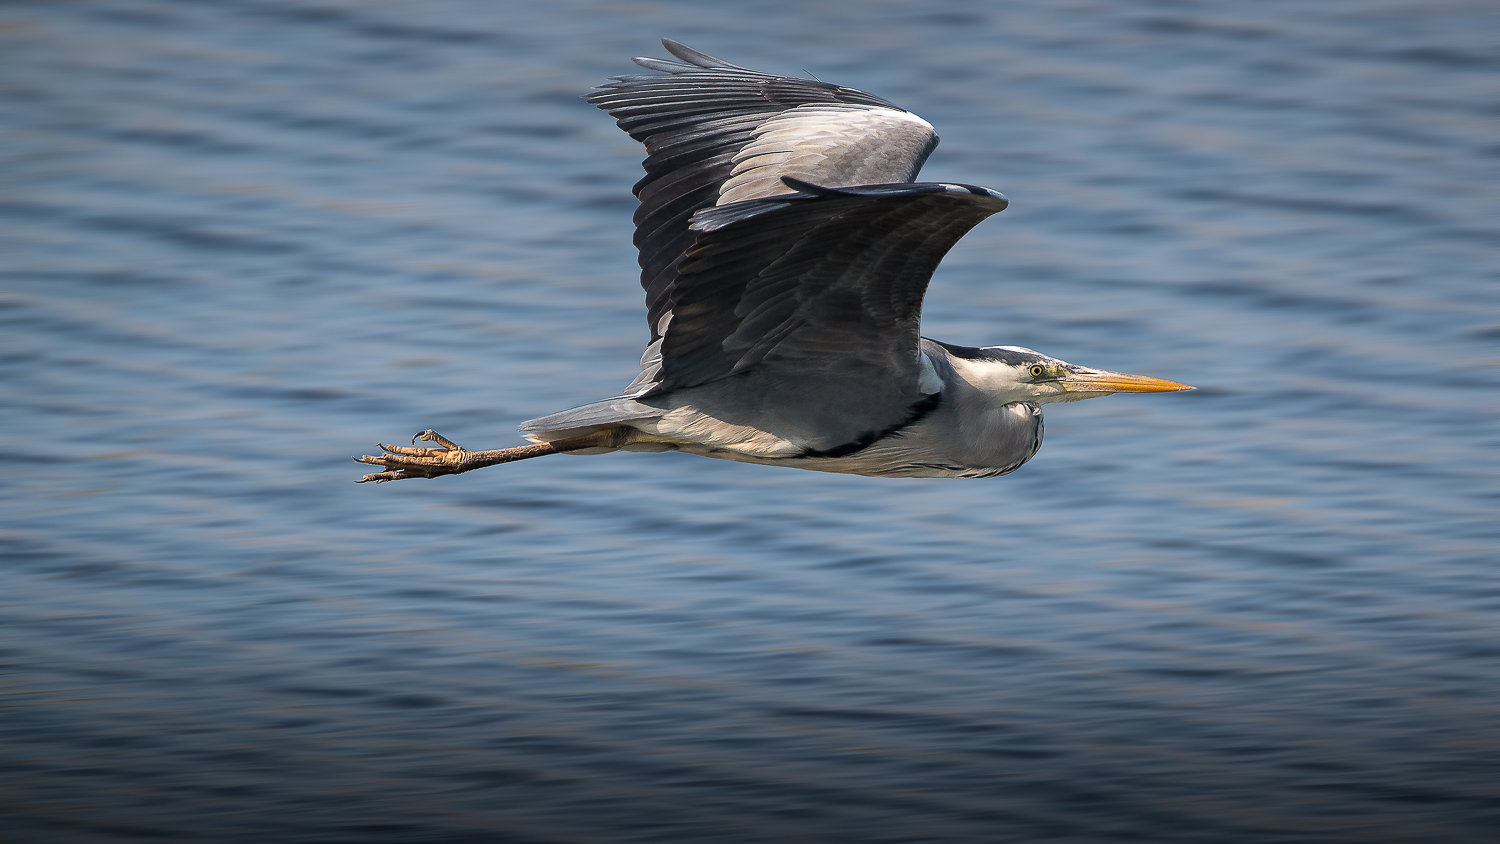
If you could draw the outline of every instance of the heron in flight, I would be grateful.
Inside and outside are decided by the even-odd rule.
[[[922,296],[939,261],[974,225],[1007,207],[1006,197],[985,187],[912,181],[939,140],[927,121],[876,96],[820,81],[778,76],[735,66],[664,38],[663,45],[678,61],[637,57],[634,62],[651,73],[614,78],[588,96],[647,150],[634,221],[651,337],[638,375],[621,395],[527,421],[520,428],[533,444],[488,451],[468,451],[430,429],[415,435],[412,446],[379,445],[385,453],[354,458],[383,468],[360,482],[441,476],[556,453],[674,450],[723,459],[823,471],[897,477],[993,477],[1014,471],[1037,452],[1043,436],[1041,405],[1127,392],[1162,392],[1192,389],[1172,381],[1083,367],[1015,346],[964,347],[920,336]]]

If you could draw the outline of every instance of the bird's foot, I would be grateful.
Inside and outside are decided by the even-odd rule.
[[[357,462],[382,466],[384,471],[368,473],[360,478],[357,483],[373,482],[378,483],[417,477],[430,478],[462,472],[474,467],[473,459],[477,453],[468,451],[429,428],[414,435],[412,440],[413,446],[376,444],[384,453],[379,456],[363,455],[353,458]],[[417,440],[438,443],[438,448],[414,447]]]
[[[474,469],[567,451],[616,445],[614,432],[555,442],[544,442],[489,451],[469,451],[430,429],[418,433],[412,438],[413,445],[419,440],[437,443],[438,448],[377,444],[384,453],[378,456],[365,455],[354,457],[355,461],[383,467],[384,471],[366,474],[356,482],[383,482],[418,477],[429,478],[465,472]]]

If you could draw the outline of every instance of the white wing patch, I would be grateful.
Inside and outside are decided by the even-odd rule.
[[[926,353],[919,353],[921,367],[918,388],[925,395],[931,395],[942,391],[944,384],[942,378],[937,372],[931,360]]]
[[[804,104],[765,122],[735,158],[731,177],[722,185],[717,205],[788,193],[780,178],[788,175],[826,188],[904,182],[912,180],[914,165],[923,158],[936,137],[932,125],[914,114],[890,108],[841,104]]]

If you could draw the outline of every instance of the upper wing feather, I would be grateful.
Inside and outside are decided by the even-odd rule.
[[[641,203],[635,215],[637,244],[653,341],[661,335],[664,319],[673,309],[677,265],[695,238],[688,222],[701,209],[786,192],[781,179],[788,176],[827,186],[909,182],[938,142],[931,125],[880,98],[859,91],[813,80],[777,76],[729,64],[665,38],[665,48],[680,61],[638,58],[635,63],[656,73],[620,77],[598,88],[588,100],[613,115],[621,128],[646,146],[645,175],[633,189]]]
[[[924,397],[919,356],[921,302],[933,271],[952,246],[980,221],[1006,207],[1004,196],[984,188],[945,184],[901,184],[832,189],[787,179],[798,192],[701,210],[691,220],[696,239],[679,268],[672,316],[655,352],[653,385],[638,396],[698,386],[745,374],[733,392],[748,413],[759,407],[778,414],[775,430],[805,431],[810,448],[834,448],[864,434],[897,425]],[[808,402],[762,401],[758,395],[805,395]],[[790,414],[817,414],[805,419]]]

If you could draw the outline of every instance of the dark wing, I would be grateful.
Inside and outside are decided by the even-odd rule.
[[[981,220],[1007,207],[1005,197],[984,188],[945,184],[899,184],[830,189],[787,178],[797,192],[702,210],[691,219],[696,239],[678,269],[674,304],[660,346],[656,386],[642,395],[733,381],[730,388],[702,393],[705,397],[734,396],[743,413],[776,414],[753,423],[767,430],[795,432],[811,449],[834,449],[868,434],[897,427],[936,387],[922,384],[919,328],[922,299],[933,271],[950,248]]]
[[[912,181],[938,140],[930,125],[918,117],[866,93],[813,80],[776,76],[732,65],[665,38],[662,44],[681,62],[637,57],[635,63],[659,73],[620,77],[600,87],[588,100],[613,115],[621,128],[646,146],[645,175],[633,188],[641,203],[635,215],[637,245],[653,341],[660,335],[659,319],[671,308],[676,265],[693,240],[688,219],[702,208],[786,192],[780,180],[784,175],[831,187]]]

